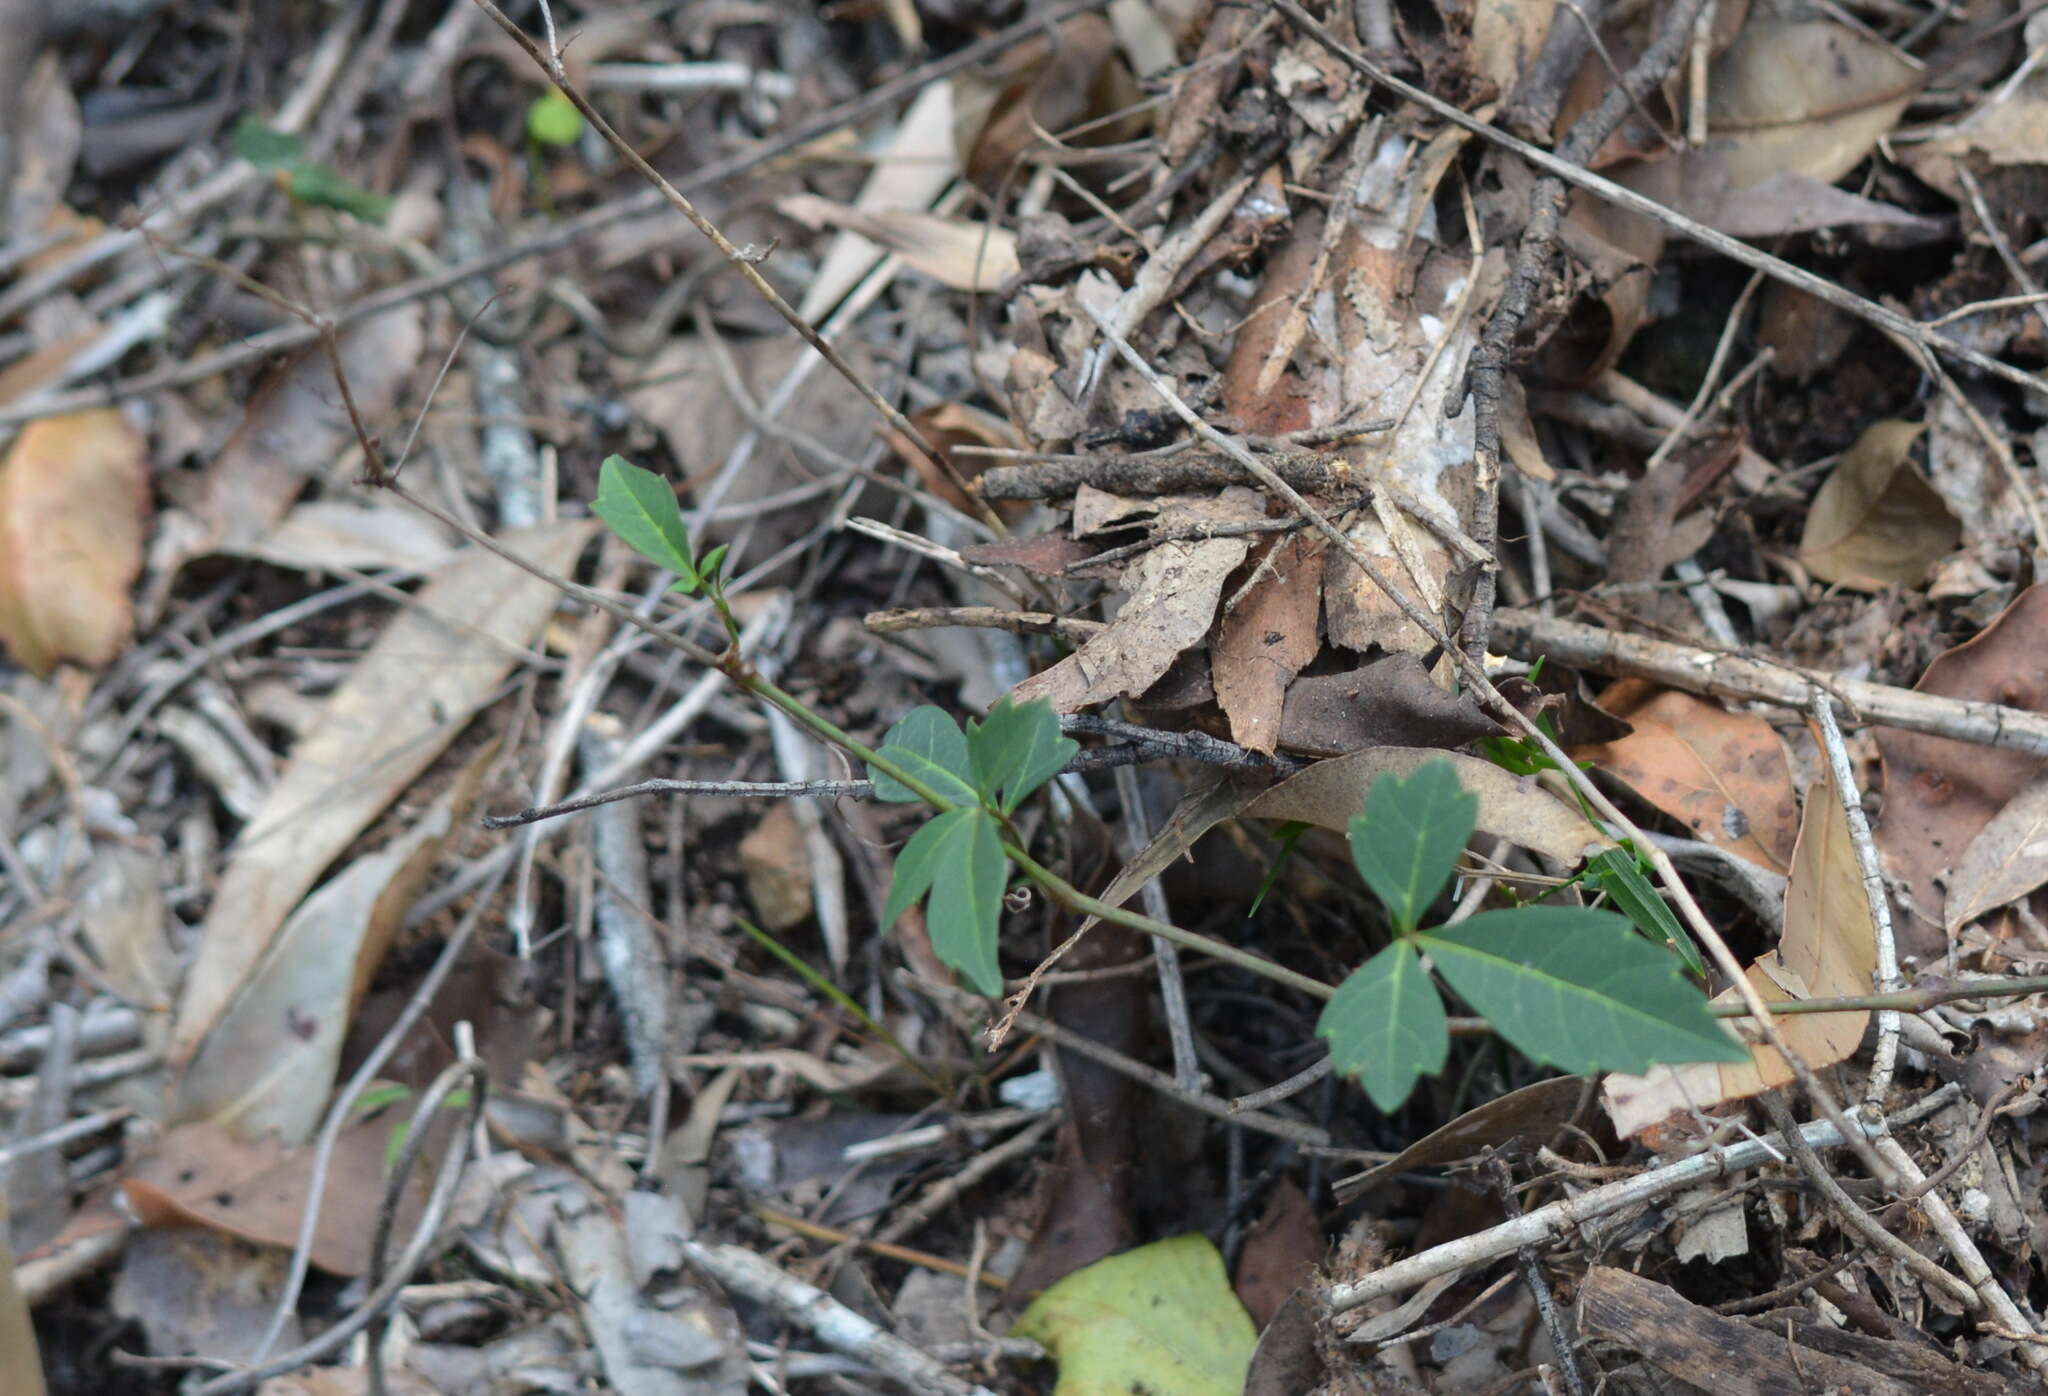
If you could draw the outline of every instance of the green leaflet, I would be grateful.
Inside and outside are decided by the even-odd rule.
[[[1708,1014],[1705,997],[1684,978],[1675,959],[1634,933],[1626,919],[1609,912],[1569,907],[1530,907],[1481,913],[1456,926],[1422,933],[1414,938],[1446,983],[1489,1020],[1498,1032],[1526,1055],[1573,1073],[1613,1070],[1640,1073],[1658,1063],[1747,1060],[1749,1053]]]
[[[1003,989],[996,951],[1008,867],[994,818],[978,806],[942,812],[921,828],[898,854],[882,921],[886,928],[928,892],[927,925],[934,950],[943,962],[958,971],[970,986],[987,997],[997,997]]]
[[[1391,773],[1379,777],[1368,792],[1365,813],[1350,820],[1349,839],[1353,860],[1362,878],[1387,908],[1399,933],[1414,932],[1422,914],[1442,891],[1477,823],[1478,800],[1463,789],[1449,761],[1428,761],[1405,780]]]
[[[1041,700],[1019,705],[1006,696],[979,723],[969,720],[966,737],[975,785],[984,797],[996,798],[1002,814],[1012,814],[1023,800],[1064,768],[1079,750],[1079,744],[1061,734],[1058,718],[1049,704]]]
[[[886,735],[880,752],[948,800],[963,805],[979,805],[966,737],[953,719],[937,706],[921,705],[904,716]],[[879,769],[872,769],[876,798],[903,804],[923,798]]]
[[[1316,1032],[1330,1043],[1331,1060],[1339,1074],[1356,1076],[1377,1108],[1389,1113],[1408,1099],[1419,1076],[1442,1070],[1450,1043],[1441,999],[1409,940],[1396,940],[1347,977],[1319,1016]]]
[[[662,476],[627,462],[622,456],[611,455],[601,465],[598,494],[591,508],[623,542],[657,565],[680,575],[671,589],[686,594],[694,593],[700,581],[675,492]]]

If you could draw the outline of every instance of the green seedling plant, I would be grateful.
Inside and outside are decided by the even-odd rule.
[[[530,174],[544,211],[551,217],[554,211],[552,189],[547,174],[544,152],[547,148],[562,149],[573,146],[582,135],[586,124],[582,115],[560,88],[551,87],[530,104],[526,113],[527,152]]]
[[[1376,1106],[1389,1112],[1405,1102],[1421,1077],[1442,1071],[1450,1038],[1443,1000],[1430,972],[1475,1009],[1503,1039],[1534,1060],[1577,1074],[1612,1070],[1639,1073],[1658,1063],[1747,1060],[1749,1051],[1720,1028],[1700,990],[1685,978],[1679,959],[1639,935],[1625,916],[1593,908],[1539,905],[1481,912],[1455,925],[1424,927],[1421,919],[1445,889],[1477,824],[1478,800],[1461,786],[1450,762],[1431,760],[1406,778],[1383,774],[1368,791],[1365,812],[1349,821],[1348,839],[1355,867],[1389,914],[1394,939],[1341,984],[1316,1024],[1340,1073],[1356,1077]]]
[[[293,201],[305,205],[333,208],[369,222],[381,224],[388,216],[393,202],[392,197],[365,190],[342,177],[328,165],[304,159],[302,141],[294,134],[277,130],[251,113],[245,113],[238,121],[230,137],[236,153],[256,167],[276,174]]]
[[[925,902],[933,950],[974,989],[991,998],[1003,992],[997,953],[1000,919],[1012,865],[1006,846],[1017,844],[1010,820],[1023,801],[1064,768],[1080,748],[1060,732],[1057,716],[1045,702],[1016,705],[1005,698],[985,718],[962,727],[941,709],[928,705],[915,708],[889,731],[879,752],[870,752],[840,735],[832,739],[870,760],[878,800],[931,803],[939,812],[913,835],[897,857],[881,924],[888,926],[918,902]],[[689,596],[703,590],[718,612],[735,647],[740,630],[725,596],[724,545],[696,556],[673,489],[661,476],[614,455],[603,462],[593,511],[630,547],[678,577],[669,590]]]

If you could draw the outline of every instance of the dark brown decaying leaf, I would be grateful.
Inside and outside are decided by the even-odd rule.
[[[2041,773],[2043,761],[2025,754],[1881,727],[1873,729],[1883,760],[1885,801],[1875,836],[1889,875],[1908,913],[1898,924],[1902,953],[1926,957],[1946,951],[1946,898],[1954,867],[1985,827]],[[2048,711],[2048,586],[2037,585],[2022,592],[1990,626],[1972,640],[1935,658],[1915,690],[1953,698],[1996,702],[2035,711]]]
[[[1954,549],[1961,536],[1961,527],[1939,495],[1910,463],[1911,450],[1923,428],[1918,424],[1892,420],[1871,426],[1843,457],[1813,500],[1799,548],[1799,561],[1821,580],[1869,590],[1916,585],[1924,579],[1928,567]]]
[[[1314,1267],[1321,1261],[1326,1246],[1323,1231],[1306,1196],[1291,1179],[1283,1179],[1274,1190],[1264,1211],[1248,1230],[1233,1279],[1236,1292],[1256,1326],[1263,1330],[1301,1284],[1312,1281]]]
[[[41,676],[66,659],[96,668],[113,660],[128,637],[131,613],[129,590],[141,570],[144,530],[150,513],[149,468],[144,440],[117,409],[98,409],[30,422],[0,464],[0,643],[20,666]]]
[[[1470,693],[1454,694],[1436,684],[1412,655],[1390,655],[1345,672],[1297,678],[1287,690],[1279,725],[1279,745],[1292,753],[1333,758],[1373,746],[1457,748],[1500,730]]]
[[[1362,1172],[1340,1179],[1335,1186],[1339,1200],[1348,1203],[1382,1182],[1406,1171],[1454,1162],[1517,1138],[1545,1138],[1578,1119],[1595,1096],[1590,1083],[1575,1077],[1557,1077],[1524,1086],[1480,1104],[1408,1146],[1395,1157]]]
[[[1631,679],[1613,684],[1600,698],[1601,709],[1632,724],[1633,732],[1615,741],[1577,749],[1573,754],[1624,780],[1641,798],[1689,826],[1699,840],[1721,846],[1780,873],[1789,863],[1799,824],[1798,806],[1788,763],[1776,732],[1758,717],[1730,712],[1707,699]]]

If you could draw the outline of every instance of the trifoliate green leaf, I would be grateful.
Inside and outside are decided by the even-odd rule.
[[[1636,934],[1625,918],[1605,911],[1570,907],[1530,907],[1480,913],[1453,927],[1427,931],[1414,938],[1446,983],[1485,1017],[1499,1034],[1529,1057],[1578,1075],[1606,1069],[1639,1074],[1656,1064],[1749,1060],[1749,1052],[1709,1015],[1704,994],[1685,979],[1675,958]]]
[[[1329,1042],[1332,1062],[1339,1074],[1356,1076],[1376,1107],[1389,1113],[1406,1101],[1419,1077],[1441,1071],[1448,1052],[1448,1028],[1440,996],[1409,941],[1396,940],[1347,977],[1321,1013],[1315,1032]]]
[[[1405,781],[1391,772],[1378,777],[1368,793],[1365,812],[1349,821],[1349,844],[1359,874],[1387,908],[1399,932],[1413,932],[1421,916],[1442,891],[1477,823],[1478,800],[1463,789],[1450,762],[1434,759],[1419,766]]]

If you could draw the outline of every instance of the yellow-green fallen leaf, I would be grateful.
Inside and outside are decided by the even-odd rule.
[[[1060,1365],[1055,1396],[1124,1396],[1141,1391],[1151,1396],[1239,1396],[1256,1342],[1254,1325],[1235,1295],[1215,1247],[1201,1235],[1184,1235],[1126,1252],[1072,1273],[1038,1296],[1011,1331],[1042,1343]]]

